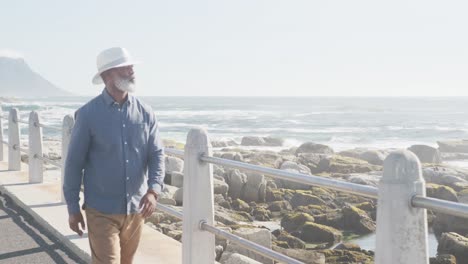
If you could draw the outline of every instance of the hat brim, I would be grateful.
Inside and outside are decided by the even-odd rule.
[[[141,64],[141,62],[139,61],[128,61],[117,65],[113,65],[102,69],[97,73],[96,73],[92,79],[92,83],[96,85],[104,83],[103,82],[103,78],[102,80],[101,74],[106,71],[114,68],[123,67],[132,65]]]

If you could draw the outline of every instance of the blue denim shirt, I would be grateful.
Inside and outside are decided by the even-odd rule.
[[[75,116],[76,120],[72,133],[65,166],[65,172],[63,190],[69,213],[72,214],[80,212],[79,201],[79,193],[82,180],[84,185],[84,199],[86,205],[106,214],[130,214],[139,212],[139,204],[142,197],[149,188],[159,193],[162,191],[164,175],[164,149],[160,139],[157,120],[152,109],[129,94],[126,102],[119,106],[104,88],[102,93],[76,111]]]

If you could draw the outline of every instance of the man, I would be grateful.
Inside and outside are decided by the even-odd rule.
[[[94,84],[105,83],[103,92],[76,111],[75,115],[76,121],[73,129],[65,166],[65,175],[63,190],[68,208],[70,229],[82,236],[85,225],[79,204],[79,194],[82,181],[84,185],[84,201],[83,208],[86,214],[89,241],[92,254],[92,263],[131,263],[138,246],[145,218],[151,215],[155,210],[157,198],[163,187],[164,171],[164,155],[155,114],[150,107],[143,104],[129,93],[135,90],[135,80],[133,67],[135,63],[124,48],[115,47],[102,51],[97,58],[98,72],[93,79]]]

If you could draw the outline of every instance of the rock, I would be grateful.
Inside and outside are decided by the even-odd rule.
[[[281,164],[280,169],[296,173],[308,174],[312,174],[310,170],[307,166],[290,161],[286,161]],[[296,190],[299,189],[305,190],[310,189],[309,185],[303,183],[299,183],[291,181],[279,179],[276,179],[276,183],[278,187],[279,186],[283,188],[292,189]]]
[[[296,237],[292,236],[285,232],[281,232],[281,233],[277,238],[278,241],[282,241],[286,242],[288,247],[286,248],[305,249],[306,247],[306,246],[305,242]]]
[[[250,213],[251,209],[251,208],[247,203],[240,199],[237,199],[232,202],[232,207],[234,210],[241,211],[245,212]]]
[[[213,179],[213,188],[214,194],[222,194],[223,196],[227,196],[228,191],[229,187],[227,183],[223,181],[217,179]]]
[[[242,173],[238,170],[233,170],[228,173],[227,172],[226,181],[229,186],[228,190],[228,194],[232,199],[236,199],[240,198],[243,192],[244,187],[247,181],[247,176],[243,173]]]
[[[263,146],[265,145],[265,141],[262,137],[254,136],[246,136],[242,138],[241,143],[242,146]]]
[[[270,221],[271,216],[272,216],[270,211],[269,210],[259,206],[257,207],[255,207],[252,213],[252,215],[256,221]]]
[[[355,173],[365,173],[381,169],[378,166],[372,165],[365,161],[349,157],[345,157],[337,155],[326,157],[321,159],[318,166],[318,171],[321,172],[340,173],[344,174]]]
[[[344,242],[340,243],[333,248],[336,250],[344,250],[357,251],[361,251],[361,248],[356,244],[348,242]]]
[[[468,259],[468,238],[467,238],[456,233],[451,232],[442,234],[441,238],[440,238],[437,250],[438,254],[450,254],[456,257],[458,263],[467,263]]]
[[[370,264],[374,262],[373,252],[364,250],[360,251],[338,250],[319,250],[319,252],[324,254],[326,259],[326,263],[333,264],[343,264],[351,263],[358,264],[356,263],[363,264]]]
[[[266,137],[264,137],[265,145],[268,146],[283,146],[284,142],[284,139],[280,138]]]
[[[421,163],[441,163],[441,157],[438,149],[425,145],[414,145],[408,148],[408,150],[409,150],[415,154],[419,159]]]
[[[177,206],[182,206],[183,204],[183,188],[179,188],[174,194],[173,198],[176,202]]]
[[[315,222],[314,217],[306,213],[291,213],[284,216],[281,220],[281,227],[285,230],[290,233],[299,230],[305,223],[310,222]]]
[[[272,245],[271,240],[271,233],[267,229],[255,228],[240,228],[233,231],[233,234],[263,246],[271,249]],[[238,253],[253,259],[262,263],[266,263],[273,264],[273,260],[269,259],[242,247],[238,245],[231,243],[227,247],[225,251],[234,253]]]
[[[319,163],[322,158],[326,157],[328,156],[324,154],[310,153],[301,153],[297,155],[297,162],[300,164],[304,165],[310,169],[311,173],[319,173],[320,171],[318,168]]]
[[[429,184],[426,184],[426,196],[431,197],[449,201],[458,202],[458,200],[456,192],[451,188],[447,186],[440,185],[431,183],[427,183]]]
[[[215,221],[221,222],[223,224],[229,226],[236,225],[240,222],[251,222],[253,221],[251,217],[248,213],[229,210],[218,205],[215,205]]]
[[[263,202],[265,201],[266,189],[266,181],[263,175],[254,173],[248,173],[247,176],[247,181],[245,184],[241,198],[243,200],[247,202]]]
[[[376,231],[376,223],[368,216],[366,212],[353,206],[348,205],[342,209],[343,219],[344,225],[344,229],[353,231],[358,234],[368,234]]]
[[[468,235],[468,227],[466,218],[462,218],[460,217],[437,213],[435,218],[433,221],[433,227],[434,233],[438,239],[443,233],[449,232],[453,232],[464,235]]]
[[[452,141],[438,141],[437,143],[439,147],[439,151],[442,152],[453,152],[464,153],[468,153],[468,140],[456,140]]]
[[[291,205],[293,208],[297,208],[298,206],[315,205],[326,205],[326,202],[314,195],[306,193],[298,192],[296,192],[290,201]]]
[[[324,254],[322,253],[310,250],[302,249],[288,249],[277,247],[273,247],[275,251],[301,261],[306,264],[324,264],[326,263],[326,259]]]
[[[235,152],[226,152],[221,154],[221,158],[226,159],[237,161],[243,162],[243,157],[241,153]]]
[[[468,153],[452,153],[442,152],[440,153],[442,161],[460,160],[464,160],[468,159]]]
[[[219,148],[233,146],[238,146],[239,144],[233,140],[212,140],[211,143],[212,147],[215,148]]]
[[[262,263],[245,256],[237,253],[226,253],[226,252],[222,254],[220,261],[220,263],[225,264],[262,264]]]
[[[173,206],[177,205],[177,203],[174,199],[170,198],[161,197],[159,198],[158,199],[158,203],[165,204],[165,205],[169,205]]]
[[[386,153],[384,151],[376,150],[370,150],[358,148],[350,150],[339,152],[339,155],[347,157],[350,157],[363,160],[366,161],[371,164],[376,165],[382,166],[383,162],[386,157]]]
[[[173,172],[183,172],[184,165],[184,161],[181,159],[176,157],[170,156],[166,156],[165,161],[165,171],[170,174]]]
[[[254,151],[247,154],[244,154],[244,161],[255,165],[259,165],[267,167],[276,168],[278,167],[277,162],[278,164],[278,161],[282,160],[282,156],[276,152],[270,151]]]
[[[457,264],[457,262],[455,256],[447,254],[441,254],[443,255],[438,255],[438,256],[434,258],[430,258],[430,264]]]
[[[221,257],[224,250],[223,246],[219,245],[218,245],[216,246],[215,247],[215,253],[216,255],[215,260],[218,261],[219,261]]]
[[[307,143],[303,143],[296,151],[296,155],[300,154],[301,153],[312,153],[329,154],[333,154],[334,152],[332,148],[328,146],[320,144],[318,144],[310,142],[305,142]]]
[[[353,173],[344,177],[347,181],[352,183],[377,187],[379,183],[381,177],[370,174]]]
[[[183,180],[184,174],[180,172],[172,172],[171,175],[171,181],[170,185],[181,188],[182,186],[183,188]]]
[[[468,174],[465,170],[445,167],[439,166],[432,167],[427,167],[422,169],[424,178],[426,182],[449,186],[456,191],[460,191],[460,190],[468,187]]]
[[[301,229],[301,233],[300,237],[303,241],[313,243],[325,243],[329,246],[341,241],[342,237],[343,237],[340,231],[328,226],[318,224],[310,222],[308,222],[303,225]]]
[[[268,209],[269,210],[272,212],[290,211],[292,210],[292,208],[291,204],[287,201],[274,201],[269,204]]]

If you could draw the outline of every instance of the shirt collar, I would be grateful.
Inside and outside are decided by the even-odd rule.
[[[102,94],[104,101],[107,106],[112,106],[113,104],[117,104],[118,106],[118,103],[111,97],[106,88],[104,88],[102,92]],[[127,99],[124,104],[130,105],[131,104],[133,100],[133,96],[128,93],[127,94]]]

